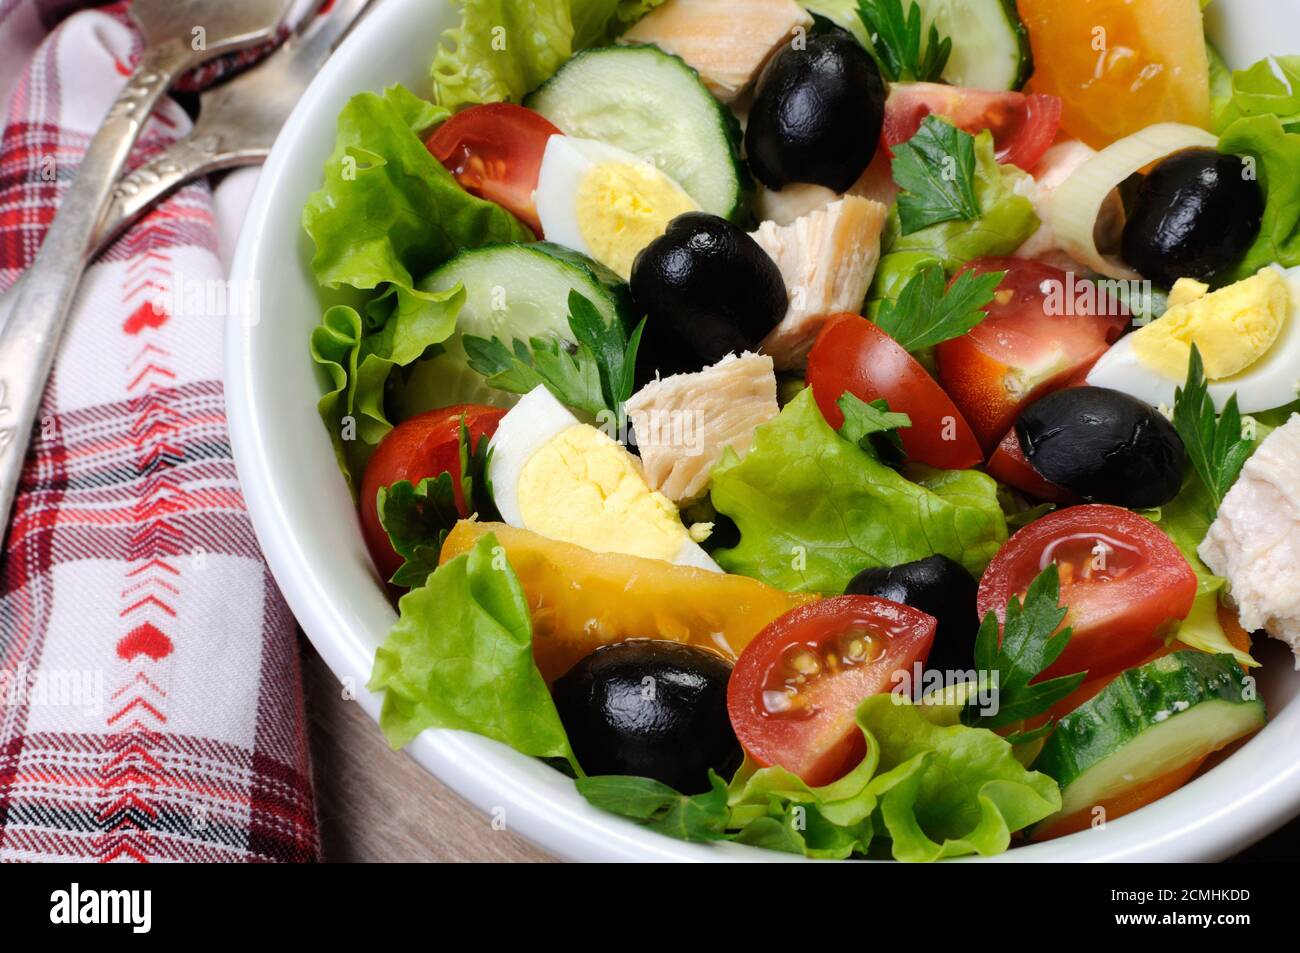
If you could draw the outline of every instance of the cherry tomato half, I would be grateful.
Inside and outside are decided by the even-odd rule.
[[[1059,96],[976,90],[931,83],[893,83],[887,98],[882,136],[889,149],[911,138],[927,115],[933,114],[945,118],[964,131],[975,134],[987,129],[993,133],[995,156],[998,162],[1014,164],[1027,171],[1034,166],[1054,140],[1059,126],[1062,104]]]
[[[512,103],[492,103],[470,107],[458,113],[439,126],[426,142],[427,148],[454,175],[461,186],[470,193],[503,206],[530,227],[538,237],[543,236],[533,197],[546,144],[550,136],[560,134],[560,130],[538,113]]]
[[[988,566],[978,588],[977,607],[981,618],[992,610],[1002,622],[1010,596],[1022,597],[1030,582],[1052,561],[1059,567],[1062,605],[1069,607],[1063,625],[1072,627],[1072,636],[1064,652],[1042,677],[1048,678],[1087,670],[1090,679],[1131,667],[1159,650],[1169,625],[1189,614],[1198,586],[1194,571],[1172,541],[1152,522],[1124,508],[1105,504],[1073,506],[1047,514],[1014,534]]]
[[[735,733],[748,754],[763,766],[780,765],[814,786],[831,782],[851,769],[865,754],[863,738],[853,718],[861,700],[894,688],[896,672],[911,672],[915,663],[923,663],[931,647],[937,624],[933,617],[910,607],[871,596],[839,596],[818,601],[789,611],[762,630],[742,653],[735,666],[728,687],[728,710]]]
[[[988,474],[1000,482],[1039,499],[1060,504],[1069,504],[1078,501],[1067,490],[1048,481],[1039,474],[1025,456],[1013,427],[1002,440],[987,462],[986,469]]]
[[[961,270],[981,273],[1007,271],[986,311],[987,317],[970,332],[937,345],[938,378],[986,451],[991,452],[1008,431],[1024,406],[1073,380],[1081,369],[1091,365],[1120,335],[1129,322],[1128,314],[1103,296],[1070,294],[1074,284],[1066,272],[1042,262],[1013,258],[984,258],[971,262]],[[1100,301],[1112,313],[1093,314]]]
[[[477,446],[480,438],[492,436],[506,410],[489,406],[466,404],[430,411],[401,422],[382,439],[367,464],[361,482],[359,507],[364,538],[372,558],[386,580],[402,565],[403,559],[393,549],[377,514],[377,495],[380,488],[404,480],[416,483],[427,477],[435,477],[445,472],[453,474],[453,487],[457,508],[462,517],[468,516],[460,480],[459,435],[462,418],[469,432],[471,444]]]
[[[846,390],[864,401],[884,398],[892,411],[909,414],[911,426],[899,430],[906,455],[918,462],[945,469],[966,469],[983,461],[983,453],[969,425],[944,390],[908,352],[872,322],[855,314],[843,314],[829,317],[809,354],[807,380],[826,420],[837,429],[844,421],[836,402]]]

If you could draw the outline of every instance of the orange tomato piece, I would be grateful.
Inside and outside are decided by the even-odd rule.
[[[1018,0],[1019,13],[1028,29],[1034,61],[1032,90],[1062,98],[1062,128],[1097,149],[1158,122],[1176,122],[1210,128],[1209,69],[1199,0]]]
[[[468,551],[482,535],[494,532],[529,601],[534,629],[534,656],[543,677],[550,683],[599,646],[634,638],[662,639],[693,644],[716,652],[732,661],[765,626],[789,610],[818,598],[811,594],[786,593],[749,578],[676,565],[665,561],[612,553],[598,553],[503,524],[461,520],[443,542],[440,563]]]
[[[1230,644],[1236,649],[1247,654],[1251,652],[1252,644],[1251,635],[1241,626],[1237,612],[1232,609],[1226,607],[1220,602],[1217,608],[1218,619]]]

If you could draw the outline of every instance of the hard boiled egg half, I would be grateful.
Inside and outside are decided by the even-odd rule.
[[[502,419],[490,443],[489,474],[497,507],[505,523],[598,552],[611,552],[660,559],[719,572],[720,568],[690,536],[673,503],[646,483],[639,461],[614,439],[595,427],[579,421],[542,385],[525,395]]]
[[[1160,317],[1124,337],[1102,355],[1087,376],[1087,384],[1120,390],[1156,406],[1173,407],[1176,389],[1186,383],[1191,344],[1195,343],[1203,361],[1209,394],[1220,413],[1231,395],[1236,394],[1240,411],[1248,413],[1277,408],[1296,400],[1300,377],[1300,268],[1284,269],[1273,265],[1260,270],[1258,274],[1211,292],[1204,284],[1181,278],[1171,290],[1168,310]]]
[[[673,180],[651,163],[623,149],[599,141],[555,134],[548,139],[541,164],[535,198],[539,220],[547,240],[572,248],[603,264],[625,280],[629,278],[636,254],[664,232],[669,222],[678,215],[699,209],[693,199]]]

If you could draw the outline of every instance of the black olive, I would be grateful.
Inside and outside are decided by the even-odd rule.
[[[742,752],[730,723],[726,701],[731,666],[716,654],[691,646],[662,640],[634,640],[603,646],[590,654],[554,683],[552,695],[578,761],[588,774],[618,774],[653,778],[685,794],[709,790],[707,771],[711,768],[728,780],[742,760]]]
[[[745,132],[746,155],[753,173],[767,187],[777,190],[790,183],[815,183],[843,193],[858,179],[873,157],[880,137],[884,117],[885,87],[876,63],[860,44],[843,30],[807,35],[804,45],[788,44],[770,60],[759,77]]]
[[[784,315],[789,300],[781,273],[773,260],[746,232],[723,218],[703,212],[689,212],[674,218],[664,233],[639,252],[633,263],[630,286],[636,309],[647,317],[638,371],[657,370],[664,374],[697,369],[719,361],[729,353],[753,350]]]
[[[1183,149],[1159,162],[1141,182],[1122,235],[1121,249],[1122,259],[1146,278],[1168,288],[1181,276],[1205,280],[1239,260],[1253,243],[1259,231],[1265,201],[1259,183],[1249,176],[1243,159],[1204,148]]]
[[[1103,502],[1137,509],[1159,506],[1171,500],[1182,486],[1185,452],[1183,442],[1170,422],[1149,404],[1118,391],[1099,387],[1074,387],[1052,393],[1025,408],[1014,425],[1021,448],[1032,467],[1047,480],[1090,502]]]
[[[870,595],[911,606],[936,618],[938,625],[934,642],[927,658],[926,668],[941,671],[969,671],[974,667],[973,650],[978,624],[977,598],[978,585],[969,572],[958,563],[943,555],[934,556],[888,568],[869,568],[858,573],[846,587],[845,594]]]

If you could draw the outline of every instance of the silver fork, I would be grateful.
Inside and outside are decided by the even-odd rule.
[[[83,271],[121,169],[154,106],[180,75],[212,58],[270,39],[288,11],[290,0],[135,0],[129,9],[146,42],[139,63],[88,146],[75,179],[48,230],[0,335],[0,517],[8,520],[43,391]]]
[[[199,116],[189,134],[120,180],[96,237],[96,250],[102,249],[142,214],[181,185],[216,172],[264,162],[282,126],[322,65],[374,0],[337,0],[326,14],[307,17],[302,28],[263,61],[229,81],[199,95]]]

